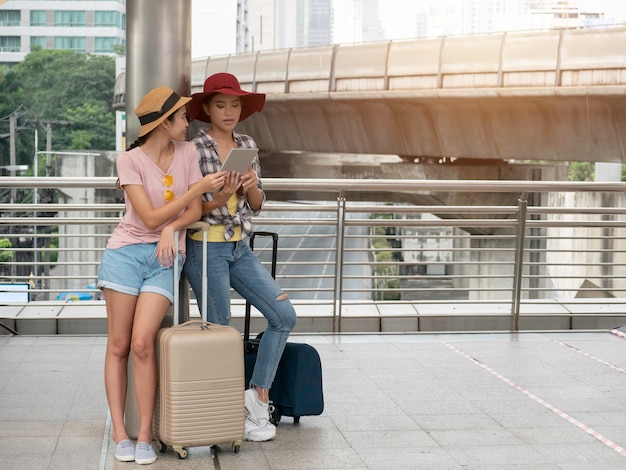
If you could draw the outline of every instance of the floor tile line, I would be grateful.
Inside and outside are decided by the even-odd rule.
[[[600,358],[592,354],[579,349],[574,346],[562,342],[557,340],[553,340],[554,343],[561,345],[574,351],[584,356],[594,360],[615,370],[622,373],[626,374],[626,370],[622,368]]]
[[[520,392],[564,419],[598,440],[622,456],[626,457],[626,450],[598,432],[542,399],[514,382],[479,360],[461,350],[457,347],[447,342],[442,342],[445,346],[469,360]]]
[[[102,442],[99,470],[105,470],[106,468],[107,457],[108,455],[109,437],[111,425],[111,416],[107,406],[107,414],[105,422],[104,434]]]

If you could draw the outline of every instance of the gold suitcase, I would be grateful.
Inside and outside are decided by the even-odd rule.
[[[243,437],[245,416],[244,407],[244,373],[243,342],[240,332],[233,327],[214,324],[199,320],[194,320],[159,330],[156,343],[157,373],[157,391],[154,421],[154,432],[159,450],[164,453],[168,445],[184,459],[187,455],[187,447],[216,445],[230,443],[232,451],[239,452]]]

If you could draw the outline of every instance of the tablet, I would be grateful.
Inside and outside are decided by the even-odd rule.
[[[258,154],[258,149],[244,148],[232,148],[230,151],[226,159],[222,165],[221,170],[226,171],[235,171],[243,175],[246,173],[256,155]]]

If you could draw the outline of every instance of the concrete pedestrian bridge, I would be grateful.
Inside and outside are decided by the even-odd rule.
[[[204,79],[212,73],[227,71],[236,75],[245,89],[267,93],[265,110],[240,124],[241,129],[254,136],[261,150],[268,153],[303,152],[398,155],[411,162],[468,162],[476,164],[515,160],[608,162],[626,162],[626,27],[511,33],[461,37],[448,37],[289,49],[203,58],[192,60],[191,92],[201,91]],[[120,109],[124,104],[124,77],[119,77],[115,101]]]

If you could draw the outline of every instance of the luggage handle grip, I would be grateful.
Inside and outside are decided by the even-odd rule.
[[[179,326],[187,326],[195,324],[199,324],[203,327],[209,328],[215,326],[220,326],[217,324],[213,323],[202,320],[189,320],[185,322],[178,325]]]

